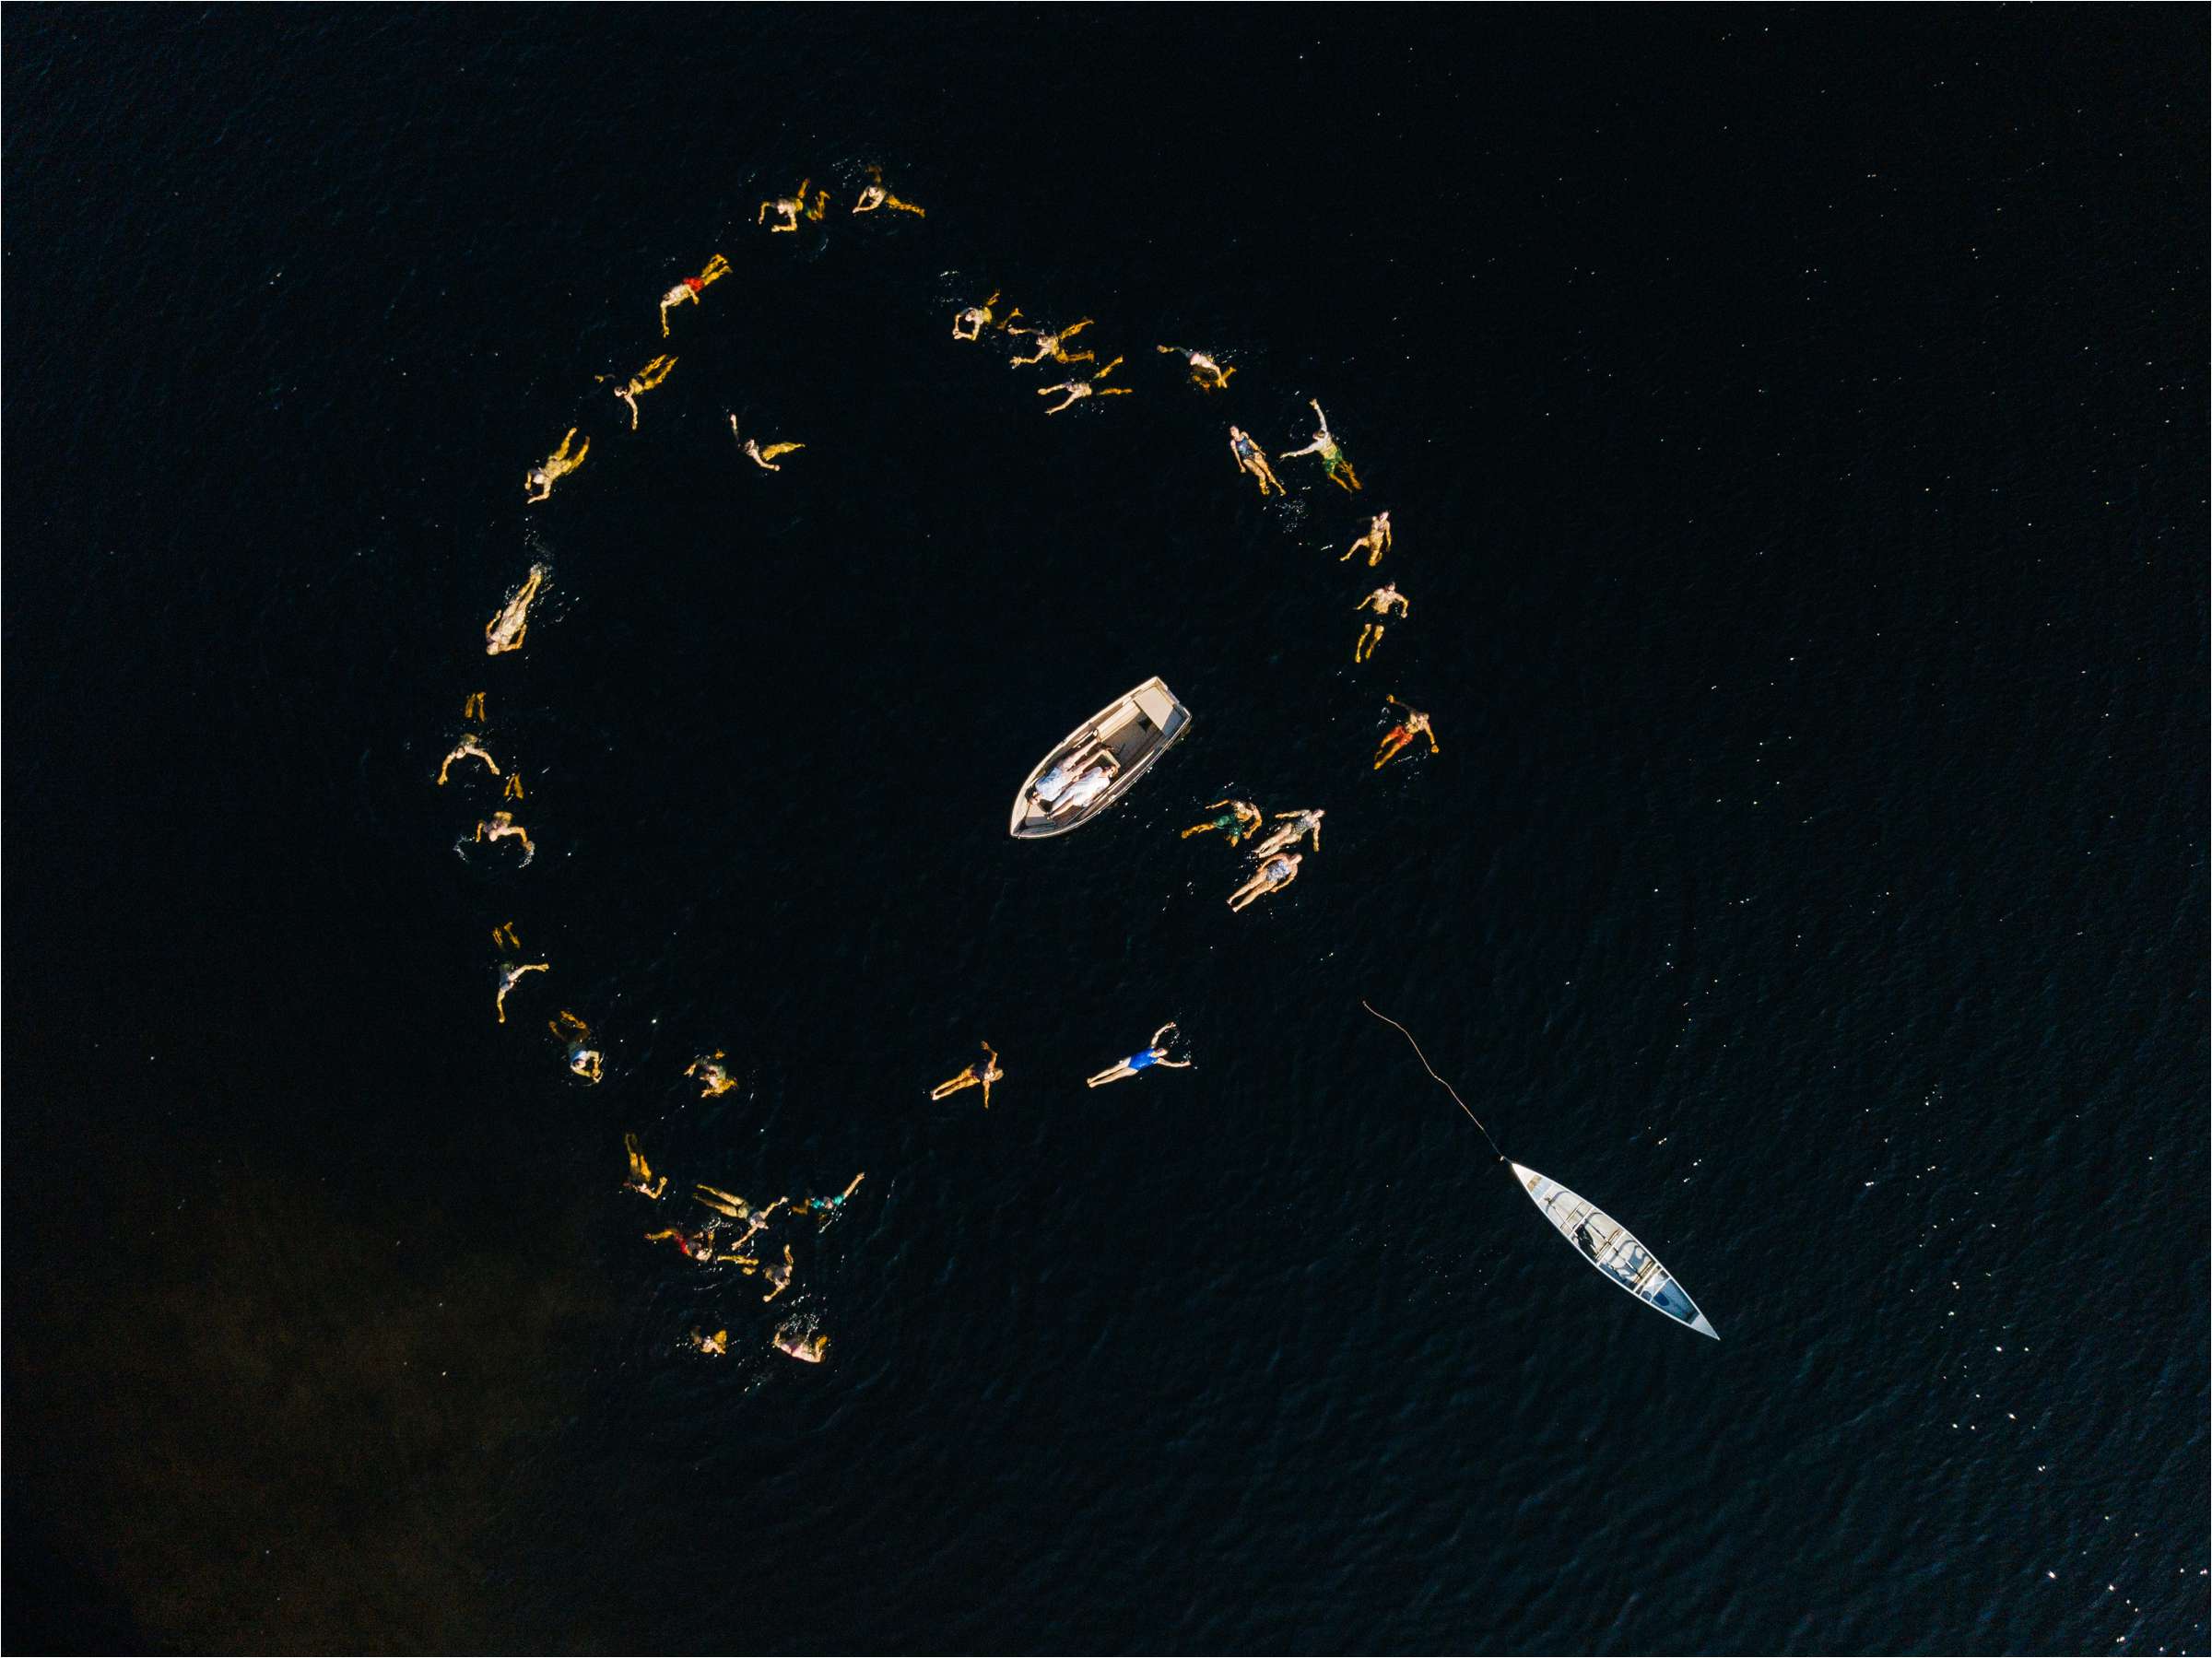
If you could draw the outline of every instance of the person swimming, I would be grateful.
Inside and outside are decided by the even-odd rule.
[[[617,388],[615,394],[625,403],[630,412],[632,431],[638,430],[639,419],[638,397],[665,382],[678,359],[672,356],[664,355],[655,358],[624,385]]]
[[[523,782],[519,770],[513,770],[506,775],[502,790],[502,798],[512,800],[524,800],[525,794]]]
[[[626,1133],[624,1137],[628,1159],[629,1172],[621,1190],[637,1192],[649,1200],[658,1201],[666,1189],[668,1179],[665,1175],[656,1177],[643,1156],[634,1133]]]
[[[464,735],[459,743],[441,761],[437,779],[438,787],[447,784],[451,766],[458,761],[468,758],[477,759],[487,766],[495,777],[502,774],[497,762],[478,743],[475,733]]]
[[[1401,702],[1392,694],[1385,700],[1406,711],[1405,719],[1386,733],[1378,750],[1373,765],[1373,770],[1379,770],[1409,746],[1416,735],[1427,736],[1431,753],[1441,752],[1428,714]]]
[[[1137,1076],[1142,1071],[1155,1067],[1174,1068],[1191,1068],[1195,1063],[1189,1060],[1176,1061],[1168,1057],[1170,1051],[1163,1039],[1177,1029],[1176,1022],[1171,1021],[1155,1032],[1145,1048],[1087,1079],[1087,1087],[1095,1088],[1118,1080]]]
[[[793,1206],[794,1216],[811,1213],[823,1217],[820,1225],[827,1228],[865,1179],[864,1171],[855,1176],[841,1194],[830,1197],[813,1197],[794,1203]]]
[[[535,858],[535,847],[525,829],[513,820],[512,813],[500,809],[493,813],[489,819],[479,822],[473,836],[456,842],[455,851],[466,860],[465,847],[473,843],[495,842],[507,838],[519,839],[525,853],[519,867],[526,867]]]
[[[771,1264],[764,1269],[764,1275],[771,1288],[762,1299],[764,1302],[771,1302],[791,1288],[794,1267],[792,1247],[788,1243],[784,1248],[782,1261],[779,1264]]]
[[[1318,454],[1323,461],[1326,476],[1348,492],[1355,492],[1362,488],[1350,464],[1330,429],[1316,398],[1309,401],[1316,413],[1319,428],[1311,442],[1303,448],[1285,453],[1280,458],[1295,458],[1308,454]]]
[[[1392,545],[1390,513],[1385,512],[1371,518],[1368,532],[1353,543],[1339,561],[1347,561],[1363,550],[1367,552],[1370,568],[1375,567]]]
[[[1232,911],[1239,911],[1260,899],[1286,887],[1296,879],[1303,854],[1292,853],[1274,856],[1262,864],[1257,873],[1228,900]]]
[[[495,986],[495,1009],[498,1023],[505,1023],[504,1004],[508,994],[524,975],[533,972],[549,971],[549,963],[518,964],[502,961],[494,968]]]
[[[688,1233],[677,1228],[668,1228],[645,1234],[644,1241],[650,1242],[673,1241],[685,1257],[702,1266],[714,1264],[717,1258],[712,1229],[697,1233]]]
[[[982,328],[994,322],[994,307],[1002,295],[995,289],[993,294],[980,305],[968,307],[957,313],[952,324],[952,337],[959,341],[971,343],[977,340]]]
[[[1018,335],[1027,334],[1034,336],[1038,349],[1030,357],[1014,356],[1008,359],[1011,367],[1031,366],[1049,357],[1058,364],[1065,365],[1096,360],[1095,353],[1088,350],[1071,354],[1065,349],[1064,343],[1089,326],[1093,320],[1087,318],[1052,334],[1016,326],[1013,316],[1008,318],[1006,331]]]
[[[771,210],[782,221],[769,227],[771,233],[796,232],[801,217],[818,221],[824,218],[829,195],[826,190],[818,193],[814,203],[810,206],[807,200],[809,180],[803,180],[795,195],[761,202],[756,224],[765,223]]]
[[[806,448],[805,443],[786,441],[770,444],[764,449],[759,445],[757,440],[741,438],[737,417],[733,412],[729,417],[733,438],[738,441],[742,452],[762,469],[779,473],[782,468],[776,463],[781,456]]]
[[[727,1356],[727,1329],[718,1331],[711,1335],[703,1335],[699,1327],[693,1326],[690,1336],[694,1349],[705,1355],[719,1357]]]
[[[1394,606],[1401,617],[1409,616],[1409,602],[1395,590],[1394,583],[1386,583],[1365,597],[1355,606],[1356,610],[1373,609],[1378,619],[1365,624],[1355,648],[1355,663],[1371,659],[1385,630],[1382,619],[1390,615]]]
[[[1251,854],[1254,859],[1264,861],[1272,854],[1296,845],[1301,837],[1311,832],[1314,849],[1318,851],[1320,828],[1326,812],[1320,809],[1302,809],[1297,812],[1277,814],[1278,826],[1253,847]]]
[[[715,1098],[738,1087],[737,1079],[732,1076],[723,1063],[725,1057],[724,1051],[716,1050],[712,1055],[696,1058],[683,1074],[702,1083],[700,1098]]]
[[[914,204],[904,201],[890,193],[884,184],[883,171],[879,166],[870,165],[866,169],[871,182],[863,188],[858,201],[852,211],[857,215],[884,208],[909,213],[920,217],[925,217],[925,209]]]
[[[660,323],[663,338],[669,337],[668,312],[672,307],[687,302],[698,303],[704,288],[726,274],[729,268],[728,263],[723,255],[717,254],[712,257],[699,276],[684,278],[665,293],[660,303]]]
[[[981,1044],[986,1057],[981,1065],[971,1064],[956,1076],[935,1088],[929,1096],[932,1100],[940,1100],[969,1087],[982,1087],[984,1109],[989,1109],[989,1095],[992,1083],[1003,1079],[1004,1074],[1000,1067],[998,1052],[985,1040]]]
[[[587,437],[580,448],[571,456],[570,448],[577,434],[576,429],[571,428],[565,436],[559,449],[539,465],[531,469],[526,476],[526,502],[534,504],[548,499],[555,482],[582,466],[589,452],[590,441]]]
[[[1234,847],[1244,837],[1253,833],[1264,820],[1264,816],[1258,808],[1241,800],[1226,799],[1213,803],[1212,806],[1226,806],[1231,809],[1219,816],[1194,825],[1182,831],[1180,838],[1183,839],[1216,830],[1228,830],[1229,845]]]
[[[1239,468],[1253,476],[1263,496],[1287,493],[1268,464],[1268,458],[1246,433],[1233,424],[1230,428],[1230,445]]]
[[[588,1083],[596,1085],[601,1079],[603,1054],[585,1043],[590,1030],[586,1023],[570,1012],[562,1010],[548,1023],[551,1032],[565,1044],[567,1064],[571,1072]]]
[[[1129,387],[1104,387],[1097,383],[1104,380],[1124,359],[1119,356],[1088,379],[1065,382],[1038,389],[1038,396],[1049,396],[1058,393],[1065,394],[1063,401],[1044,411],[1049,415],[1057,415],[1077,402],[1095,395],[1129,394]]]
[[[1160,345],[1156,347],[1158,353],[1183,358],[1191,369],[1191,382],[1202,390],[1210,392],[1225,389],[1230,377],[1237,370],[1232,367],[1225,370],[1210,356],[1204,352],[1174,346]]]
[[[487,654],[499,654],[519,650],[525,640],[529,611],[549,570],[544,563],[534,563],[530,568],[525,582],[512,594],[486,628]],[[477,711],[473,717],[483,719],[481,692],[473,700]]]
[[[486,711],[486,693],[480,690],[470,694],[465,700],[464,719],[482,722],[488,717]]]
[[[830,1338],[823,1335],[800,1332],[796,1325],[788,1323],[779,1328],[771,1340],[775,1349],[797,1359],[812,1363],[821,1363]]]

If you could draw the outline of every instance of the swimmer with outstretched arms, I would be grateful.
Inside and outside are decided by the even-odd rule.
[[[988,1110],[990,1084],[1004,1077],[997,1052],[985,1041],[981,1045],[986,1056],[981,1065],[971,1064],[956,1076],[935,1088],[929,1096],[932,1100],[940,1100],[969,1087],[980,1086],[982,1090],[984,1107]]]
[[[1394,606],[1401,617],[1409,616],[1409,602],[1395,590],[1394,583],[1387,583],[1371,593],[1356,605],[1356,610],[1373,609],[1378,619],[1363,625],[1362,632],[1355,647],[1355,663],[1371,659],[1385,632],[1383,619],[1391,614]]]
[[[438,786],[443,786],[447,783],[451,765],[466,758],[475,758],[485,764],[495,776],[502,775],[497,762],[478,743],[474,733],[464,736],[456,747],[442,759],[437,778]]]
[[[771,1302],[787,1290],[791,1286],[794,1265],[792,1248],[786,1244],[782,1264],[772,1264],[766,1267],[764,1275],[771,1287],[770,1290],[762,1299],[764,1302]]]
[[[890,193],[885,185],[882,168],[871,164],[866,170],[872,182],[863,187],[859,200],[852,211],[857,215],[884,208],[909,213],[920,217],[925,216],[925,209],[914,204],[902,200]]]
[[[1092,319],[1086,318],[1072,325],[1049,334],[1016,326],[1012,316],[1006,325],[1008,332],[1018,335],[1030,334],[1035,337],[1038,349],[1030,357],[1014,356],[1009,359],[1010,367],[1030,366],[1049,358],[1062,366],[1096,360],[1094,352],[1088,350],[1071,354],[1065,349],[1064,343],[1092,324]]]
[[[789,1199],[779,1199],[763,1209],[754,1211],[742,1197],[702,1184],[694,1187],[694,1200],[729,1218],[747,1221],[747,1229],[735,1247],[741,1251],[753,1236],[767,1226],[777,1211],[788,1205]]]
[[[1257,873],[1228,900],[1232,911],[1239,911],[1260,899],[1286,887],[1296,880],[1302,853],[1277,854],[1262,864]]]
[[[571,428],[559,449],[526,475],[526,501],[533,504],[548,499],[555,482],[582,466],[588,453],[590,440],[586,438],[582,446],[571,455],[571,446],[577,435],[576,429]]]
[[[1129,387],[1104,387],[1097,383],[1103,381],[1124,359],[1118,357],[1086,380],[1065,382],[1039,389],[1037,395],[1047,396],[1062,393],[1065,394],[1063,401],[1044,411],[1049,415],[1056,415],[1077,402],[1094,395],[1128,394]]]
[[[571,1072],[587,1082],[595,1085],[601,1080],[603,1053],[585,1043],[590,1030],[586,1023],[567,1010],[562,1010],[548,1023],[552,1033],[565,1043],[567,1064]]]
[[[1311,442],[1303,448],[1285,453],[1280,458],[1295,458],[1309,454],[1317,454],[1323,461],[1327,477],[1347,492],[1355,492],[1362,488],[1350,464],[1328,426],[1317,399],[1309,401],[1316,413],[1319,428]]]
[[[511,812],[501,810],[493,813],[489,819],[478,822],[473,836],[455,842],[456,853],[466,859],[465,847],[473,843],[494,842],[510,837],[519,839],[525,853],[520,867],[526,867],[535,858],[535,847],[525,829],[514,821]]]
[[[771,1344],[777,1350],[800,1360],[812,1363],[821,1363],[830,1337],[821,1334],[800,1334],[794,1325],[786,1324],[779,1329],[771,1339]]]
[[[1363,550],[1368,553],[1368,561],[1371,568],[1378,564],[1392,545],[1390,513],[1385,512],[1371,518],[1368,532],[1353,543],[1339,561],[1347,561]]]
[[[1277,494],[1287,493],[1268,464],[1268,458],[1246,433],[1233,424],[1230,428],[1230,444],[1239,469],[1253,476],[1258,484],[1260,492],[1265,497],[1272,491]]]
[[[952,324],[951,335],[956,340],[972,343],[978,338],[982,328],[992,323],[994,317],[993,308],[1001,296],[999,291],[995,291],[980,305],[969,307],[957,313]]]
[[[1241,800],[1224,799],[1211,804],[1215,807],[1230,807],[1222,815],[1194,825],[1182,831],[1180,838],[1183,839],[1216,830],[1228,830],[1229,844],[1233,847],[1244,837],[1253,833],[1265,821],[1263,813],[1251,804]]]
[[[726,1058],[723,1051],[718,1050],[711,1056],[704,1056],[695,1059],[683,1074],[702,1083],[700,1098],[715,1098],[737,1087],[737,1081],[722,1063]]]
[[[699,276],[684,278],[665,293],[660,303],[661,332],[664,338],[669,337],[668,312],[673,306],[687,302],[697,303],[704,288],[728,272],[729,265],[724,256],[717,254],[712,257]]]
[[[505,1023],[504,1004],[508,994],[525,973],[549,971],[549,963],[524,964],[501,961],[494,970],[495,986],[495,1009],[498,1023]]]
[[[1225,389],[1230,376],[1237,370],[1233,368],[1224,369],[1209,355],[1204,352],[1176,346],[1159,345],[1156,348],[1159,353],[1183,358],[1190,368],[1192,382],[1202,390],[1210,392]]]
[[[615,394],[630,409],[632,431],[638,429],[639,418],[638,397],[664,382],[678,360],[673,356],[663,355],[655,358],[624,385],[617,388]]]
[[[1137,1076],[1142,1071],[1155,1067],[1174,1068],[1191,1068],[1195,1063],[1190,1060],[1175,1061],[1169,1058],[1169,1048],[1162,1040],[1178,1027],[1171,1020],[1155,1032],[1145,1049],[1087,1079],[1087,1087],[1095,1088],[1118,1080]]]
[[[1326,811],[1320,809],[1302,809],[1297,812],[1277,814],[1278,826],[1253,847],[1251,856],[1263,862],[1271,855],[1295,846],[1301,838],[1311,832],[1314,850],[1318,851],[1320,829]]]
[[[830,1197],[813,1197],[794,1204],[793,1210],[794,1215],[812,1213],[824,1217],[821,1224],[826,1227],[836,1216],[865,1179],[864,1171],[855,1176],[841,1194]]]
[[[506,653],[520,649],[525,639],[529,611],[548,571],[543,563],[535,563],[530,568],[525,581],[488,624],[486,630],[488,654]],[[477,711],[473,717],[482,719],[482,696],[479,692],[472,701]]]
[[[1393,694],[1385,700],[1405,711],[1405,719],[1386,733],[1378,750],[1372,769],[1379,770],[1408,747],[1416,735],[1427,736],[1431,754],[1441,751],[1433,732],[1429,714],[1401,702]]]
[[[629,1172],[621,1190],[637,1192],[648,1199],[657,1201],[663,1194],[668,1183],[666,1175],[656,1177],[642,1154],[635,1135],[626,1133],[624,1137],[628,1159]]]
[[[688,1234],[679,1229],[668,1228],[643,1235],[647,1242],[673,1241],[685,1257],[702,1266],[714,1264],[717,1258],[712,1230]]]
[[[786,441],[770,444],[764,449],[759,446],[757,440],[741,438],[737,417],[733,412],[729,417],[734,439],[738,441],[742,452],[763,469],[777,473],[782,469],[776,462],[780,456],[804,449],[805,443]]]
[[[781,221],[770,227],[771,233],[796,232],[801,217],[818,221],[823,218],[827,206],[828,191],[818,192],[811,207],[807,200],[809,180],[803,180],[795,194],[761,202],[756,224],[765,223],[772,210]]]

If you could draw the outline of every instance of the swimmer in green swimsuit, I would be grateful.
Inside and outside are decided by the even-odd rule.
[[[1285,453],[1280,458],[1294,458],[1309,454],[1318,454],[1323,461],[1326,474],[1331,480],[1348,492],[1357,492],[1362,488],[1347,456],[1330,430],[1318,400],[1310,400],[1320,423],[1312,441],[1304,448]]]
[[[1215,830],[1229,831],[1229,843],[1233,847],[1244,837],[1255,831],[1264,820],[1264,816],[1258,808],[1242,800],[1222,800],[1211,804],[1215,806],[1227,806],[1231,809],[1222,815],[1193,826],[1180,833],[1182,839]]]

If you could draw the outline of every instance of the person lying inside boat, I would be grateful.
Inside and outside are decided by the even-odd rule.
[[[1262,864],[1258,872],[1228,900],[1233,911],[1239,911],[1261,898],[1289,885],[1296,879],[1302,854],[1289,853],[1275,856]]]
[[[1264,816],[1258,808],[1241,800],[1225,799],[1212,803],[1212,806],[1226,806],[1230,809],[1219,816],[1194,825],[1182,831],[1181,838],[1187,839],[1199,834],[1218,830],[1228,830],[1229,844],[1234,848],[1243,837],[1254,832],[1264,821]]]
[[[1085,770],[1069,783],[1052,810],[1053,816],[1087,807],[1111,788],[1119,767],[1109,756]]]
[[[932,1090],[930,1097],[932,1100],[940,1100],[969,1087],[979,1086],[983,1089],[983,1106],[988,1110],[990,1085],[1004,1076],[997,1052],[986,1041],[981,1043],[986,1057],[981,1067],[972,1064]]]
[[[1110,766],[1117,764],[1109,751],[1098,744],[1095,733],[1086,736],[1071,752],[1069,758],[1056,763],[1040,778],[1031,792],[1032,798],[1041,805],[1051,810],[1084,770],[1094,761],[1102,760]]]
[[[1319,830],[1326,811],[1320,809],[1305,809],[1297,812],[1277,814],[1278,827],[1253,847],[1251,856],[1263,861],[1272,854],[1294,846],[1308,832],[1312,833],[1314,849],[1318,850]]]
[[[1171,1021],[1157,1030],[1145,1049],[1087,1079],[1087,1086],[1093,1088],[1138,1075],[1141,1071],[1158,1066],[1169,1068],[1191,1068],[1195,1063],[1190,1060],[1175,1061],[1168,1058],[1169,1049],[1163,1039],[1177,1029],[1176,1024]]]

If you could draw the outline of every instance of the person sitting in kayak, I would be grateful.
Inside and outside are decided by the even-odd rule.
[[[1230,443],[1239,468],[1253,476],[1259,485],[1260,493],[1265,497],[1271,492],[1280,494],[1287,493],[1269,465],[1267,457],[1246,433],[1232,424],[1230,428]]]
[[[1363,550],[1367,552],[1370,568],[1374,567],[1390,548],[1392,540],[1389,512],[1385,512],[1371,518],[1368,532],[1353,543],[1339,561],[1347,561]]]
[[[1441,752],[1428,714],[1401,702],[1392,695],[1386,697],[1386,700],[1406,711],[1406,718],[1385,734],[1376,757],[1373,769],[1378,770],[1409,746],[1415,735],[1426,735],[1432,753]]]
[[[1065,411],[1077,402],[1097,395],[1129,394],[1129,387],[1105,387],[1099,384],[1124,359],[1118,357],[1086,380],[1067,382],[1038,389],[1038,395],[1048,396],[1057,394],[1066,394],[1062,401],[1044,411],[1050,416]]]
[[[1289,853],[1276,856],[1264,863],[1257,873],[1228,900],[1232,911],[1239,911],[1263,897],[1285,888],[1296,879],[1302,854]]]
[[[870,177],[871,182],[863,187],[859,200],[852,211],[855,215],[885,208],[909,213],[920,217],[925,216],[924,208],[892,195],[884,183],[882,168],[870,164],[866,170]]]
[[[787,1324],[778,1329],[771,1342],[777,1350],[800,1360],[812,1363],[821,1363],[830,1338],[826,1335],[801,1332],[793,1324]]]
[[[1049,334],[1015,325],[1014,317],[1009,317],[1006,326],[1008,332],[1018,335],[1029,334],[1035,336],[1038,348],[1033,355],[1027,357],[1014,356],[1009,359],[1010,366],[1031,366],[1049,357],[1058,364],[1065,365],[1096,360],[1094,352],[1087,350],[1070,354],[1064,349],[1064,342],[1092,324],[1092,319],[1086,318],[1074,324]]]
[[[1092,1088],[1138,1075],[1142,1071],[1157,1066],[1168,1068],[1191,1068],[1195,1062],[1188,1060],[1177,1061],[1169,1058],[1169,1049],[1163,1040],[1178,1027],[1171,1020],[1154,1033],[1146,1048],[1086,1080],[1087,1086]]]
[[[686,302],[697,303],[703,288],[727,273],[729,266],[724,256],[718,254],[712,257],[699,276],[685,278],[666,292],[660,303],[660,320],[663,337],[669,337],[668,312],[674,306]]]
[[[1278,827],[1253,847],[1252,855],[1262,862],[1272,854],[1296,845],[1301,837],[1311,831],[1314,849],[1318,850],[1319,829],[1326,812],[1321,809],[1304,809],[1297,812],[1277,814]]]
[[[957,313],[952,325],[952,337],[962,342],[975,342],[983,327],[994,321],[993,308],[1002,294],[995,290],[982,305],[968,307]]]
[[[625,1134],[625,1142],[629,1165],[629,1176],[623,1183],[623,1190],[637,1192],[650,1200],[657,1201],[663,1194],[668,1182],[667,1177],[663,1175],[656,1178],[643,1156],[634,1134]]]
[[[1191,369],[1191,381],[1202,390],[1210,392],[1224,389],[1230,377],[1237,370],[1233,368],[1225,370],[1209,355],[1202,351],[1173,346],[1161,345],[1155,347],[1159,353],[1183,358]]]
[[[981,1045],[986,1056],[981,1066],[972,1064],[932,1090],[930,1097],[932,1100],[940,1100],[969,1087],[979,1086],[982,1088],[983,1105],[988,1110],[990,1085],[1004,1076],[997,1052],[985,1041]]]
[[[555,482],[582,466],[588,453],[590,441],[588,437],[571,457],[569,448],[577,436],[576,429],[570,429],[558,450],[539,465],[531,469],[526,476],[526,502],[534,504],[548,499]]]
[[[1378,619],[1365,624],[1355,648],[1355,663],[1371,659],[1385,630],[1382,619],[1391,614],[1394,606],[1401,617],[1409,616],[1409,602],[1396,590],[1394,582],[1376,589],[1356,605],[1356,610],[1373,609]]]
[[[1199,834],[1218,830],[1228,830],[1229,844],[1233,848],[1243,838],[1254,832],[1264,821],[1264,816],[1258,808],[1241,800],[1227,799],[1212,803],[1212,806],[1226,806],[1231,809],[1219,816],[1194,825],[1182,831],[1180,838],[1187,839]]]
[[[678,360],[673,356],[662,355],[652,360],[625,384],[616,389],[615,394],[627,405],[631,415],[632,431],[638,429],[639,419],[638,396],[656,387],[665,380]]]
[[[1285,453],[1280,458],[1294,458],[1309,454],[1318,454],[1323,461],[1327,476],[1347,492],[1357,492],[1361,487],[1347,458],[1329,429],[1318,400],[1310,400],[1319,421],[1319,429],[1309,444],[1303,448]]]
[[[570,1012],[562,1010],[548,1024],[552,1032],[565,1043],[567,1064],[571,1072],[587,1082],[595,1085],[601,1080],[603,1054],[585,1043],[589,1034],[589,1025]]]

